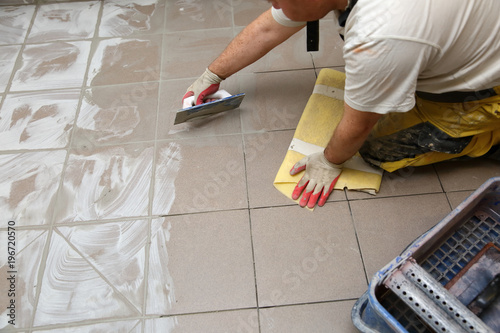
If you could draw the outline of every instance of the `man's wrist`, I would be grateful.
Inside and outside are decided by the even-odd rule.
[[[340,168],[346,160],[339,160],[337,156],[335,156],[335,154],[331,152],[331,151],[328,147],[324,150],[323,154],[326,160],[327,161],[332,164],[335,165],[340,165]]]

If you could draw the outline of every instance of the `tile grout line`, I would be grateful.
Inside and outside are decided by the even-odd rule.
[[[352,209],[351,204],[349,200],[347,200],[347,202],[351,219],[351,222],[353,227],[356,240],[359,252],[359,254],[363,268],[366,282],[368,286],[369,284],[370,279],[369,279],[363,254],[361,246],[361,243],[359,239],[358,232],[356,226],[355,220]]]
[[[20,44],[20,48],[9,79],[3,93],[4,97],[0,102],[0,110],[7,97],[7,95],[11,93],[10,89],[11,89],[14,79],[16,73],[19,66],[22,64],[23,54],[27,44],[28,37],[32,29],[39,9],[39,5],[33,3],[34,8],[33,15],[26,31],[26,35],[24,37],[24,41]],[[15,43],[11,45],[16,45]]]
[[[37,281],[35,295],[34,299],[32,312],[29,324],[28,331],[30,333],[32,332],[38,306],[39,298],[41,292],[43,277],[45,270],[46,261],[48,257],[48,254],[52,237],[52,229],[53,221],[51,220],[48,225],[47,234],[41,257],[40,258],[40,264],[37,270]],[[33,16],[31,20],[17,58],[8,84],[4,92],[5,96],[2,102],[2,105],[5,100],[8,93],[9,93],[13,83],[15,75],[18,66],[22,65],[23,53],[26,48],[29,36],[33,27],[41,5],[37,2],[33,4],[35,8],[33,14]],[[64,169],[64,163],[63,166]]]
[[[42,287],[43,278],[45,274],[46,264],[50,250],[55,225],[55,221],[54,219],[56,211],[55,204],[49,213],[51,218],[50,220],[47,238],[41,259],[40,266],[38,270],[37,283],[37,289],[34,302],[32,318],[30,323],[29,332],[30,333],[32,332],[38,308]],[[85,91],[84,84],[87,78],[92,56],[92,46],[95,40],[92,40],[90,50],[87,59],[87,66],[80,90],[80,96],[76,110],[72,128],[66,148],[66,154],[61,173],[61,177],[59,181],[59,185],[55,195],[56,203],[60,193],[64,186],[64,178],[68,163],[75,130]],[[98,19],[96,23],[96,30],[94,33],[94,38],[97,33],[97,26],[99,23],[99,19],[102,14],[103,7],[103,3],[100,1],[100,9]],[[37,13],[41,4],[37,4]],[[34,18],[32,24],[29,30],[30,30],[34,23]],[[29,34],[27,32],[26,41]]]
[[[139,311],[133,303],[131,303],[129,299],[122,293],[107,279],[105,275],[101,273],[93,263],[66,237],[62,234],[63,233],[56,228],[55,233],[65,240],[69,247],[79,255],[97,274],[103,281],[107,283],[120,299],[134,311],[137,311],[140,315]]]
[[[158,137],[159,117],[161,106],[161,89],[162,85],[161,81],[164,59],[164,46],[166,25],[167,7],[165,4],[163,25],[161,39],[159,72],[158,76],[157,91],[157,99],[156,114],[155,129],[153,149],[153,156],[151,172],[151,179],[149,193],[148,213],[149,217],[148,222],[147,246],[145,248],[144,282],[143,293],[143,302],[141,312],[142,317],[141,320],[141,333],[145,333],[145,320],[147,309],[147,305],[149,285],[149,278],[150,258],[152,239],[152,230],[153,210],[155,191],[156,173],[158,157]]]

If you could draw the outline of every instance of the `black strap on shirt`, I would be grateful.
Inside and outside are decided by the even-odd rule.
[[[340,26],[344,28],[347,20],[352,10],[356,4],[357,2],[357,0],[350,0],[348,7],[341,13],[338,19],[338,22]],[[342,39],[344,39],[344,35],[340,35]]]

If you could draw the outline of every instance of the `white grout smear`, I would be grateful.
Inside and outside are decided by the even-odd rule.
[[[79,90],[69,90],[47,93],[39,92],[16,94],[8,95],[1,109],[0,126],[0,142],[2,142],[3,150],[38,149],[59,148],[63,148],[67,146],[71,129],[73,124],[80,95]]]
[[[165,147],[159,149],[158,152],[154,199],[153,204],[153,215],[166,215],[170,210],[175,199],[175,182],[180,166],[182,158],[180,148],[178,144],[174,142],[171,142]]]
[[[171,223],[164,218],[159,218],[152,221],[150,257],[149,264],[148,296],[147,301],[147,314],[165,314],[175,303],[175,298],[174,283],[168,268],[169,258],[166,245],[170,239]],[[166,215],[170,210],[175,199],[175,180],[178,174],[180,167],[180,163],[182,159],[179,144],[172,142],[166,146],[159,149],[155,186],[155,192],[154,207],[161,207],[162,215]],[[172,325],[167,332],[176,325],[176,320],[170,323]]]
[[[7,7],[2,7],[0,14],[0,31],[3,31],[0,35],[0,44],[20,44],[24,42],[24,39],[32,18],[36,6],[9,6]]]
[[[157,0],[137,0],[133,1],[127,0],[115,0],[104,3],[103,15],[101,20],[101,24],[99,30],[99,36],[104,37],[128,36],[136,32],[140,32],[149,31],[151,28],[151,18],[156,10]]]
[[[22,57],[22,67],[16,73],[11,86],[11,91],[38,90],[69,88],[76,88],[82,86],[83,80],[87,65],[87,59],[90,52],[91,42],[87,41],[67,42],[60,41],[51,43],[27,45],[24,50]]]
[[[57,206],[56,218],[62,222],[117,218],[137,216],[147,216],[152,170],[153,148],[141,145],[131,145],[129,146],[107,147],[93,149],[75,154],[70,156],[65,176],[64,186],[59,195]]]
[[[146,308],[147,314],[164,314],[170,310],[176,301],[175,295],[174,282],[169,270],[169,257],[166,245],[170,238],[171,223],[165,221],[165,218],[160,218],[152,221],[151,245],[150,250],[148,285],[148,294]]]
[[[88,2],[62,3],[41,5],[36,16],[33,26],[28,37],[28,42],[39,42],[59,40],[71,40],[91,38],[93,37],[100,8],[100,1],[90,1]]]
[[[0,155],[0,215],[7,219],[15,220],[17,226],[36,225],[43,225],[51,222],[49,218],[52,203],[56,195],[66,155],[66,150],[58,150],[56,151],[46,151],[17,154],[10,154]]]

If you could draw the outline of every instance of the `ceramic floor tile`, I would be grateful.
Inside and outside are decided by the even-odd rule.
[[[58,233],[53,232],[43,277],[40,288],[41,288],[39,299],[34,319],[34,327],[39,326],[74,323],[86,320],[93,320],[113,318],[120,318],[125,319],[131,316],[138,316],[142,313],[137,311],[132,304],[97,271],[90,261],[85,259],[80,252],[71,245]]]
[[[51,216],[54,204],[53,201],[58,188],[67,151],[57,150],[53,151],[0,155],[0,212],[1,216],[7,217],[16,221],[18,226],[37,225],[48,224],[52,222]]]
[[[76,326],[72,326],[68,325],[62,328],[34,330],[31,332],[43,333],[47,332],[54,333],[64,333],[68,332],[77,333],[85,333],[89,332],[96,333],[121,332],[132,333],[141,333],[141,326],[140,321],[136,320],[123,320],[121,321],[109,322],[87,325]]]
[[[166,30],[169,32],[195,30],[201,30],[232,27],[232,14],[233,12],[231,0],[210,1],[194,0],[167,0]]]
[[[328,203],[314,212],[295,206],[251,210],[251,216],[259,306],[268,306],[337,300],[358,297],[365,291],[367,286],[356,238],[347,202]]]
[[[123,83],[144,82],[157,81],[159,77],[162,39],[161,35],[153,35],[149,36],[143,36],[136,38],[116,38],[100,40],[92,58],[89,70],[87,85],[89,86],[118,84]]]
[[[352,201],[350,204],[360,244],[367,273],[370,278],[404,250],[414,240],[430,228],[442,220],[450,211],[450,207],[446,195],[442,193],[392,198],[384,198],[368,200]]]
[[[294,135],[294,131],[275,131],[256,134],[250,134],[245,136],[245,159],[247,174],[247,178],[249,201],[250,208],[261,207],[267,207],[285,205],[293,205],[294,202],[279,192],[273,185],[274,180],[286,154],[289,145]],[[328,201],[347,200],[343,191],[334,191]]]
[[[180,124],[174,125],[175,117],[178,110],[182,108],[182,99],[187,89],[194,81],[194,79],[181,79],[177,80],[169,80],[161,83],[160,102],[160,109],[158,119],[158,133],[157,140],[170,139],[176,139],[201,137],[241,133],[240,109],[233,110],[202,119],[194,120]],[[228,93],[235,94],[239,93],[236,84],[233,84],[238,81],[231,77],[224,81],[221,89],[228,89]],[[242,102],[246,104],[246,99]]]
[[[234,25],[244,27],[248,25],[259,16],[263,13],[271,8],[271,4],[269,2],[258,0],[233,0]]]
[[[144,332],[167,332],[184,333],[201,332],[208,333],[233,332],[258,333],[257,310],[241,310],[239,311],[228,311],[170,317],[144,320]],[[251,323],[246,321],[251,319]]]
[[[88,39],[93,37],[101,5],[101,1],[86,1],[81,2],[50,4],[43,4],[39,7],[32,27],[28,37],[28,42],[33,43],[46,42],[50,41],[63,40]]]
[[[424,166],[422,167],[410,167],[398,170],[391,173],[387,172],[384,172],[379,192],[374,196],[366,193],[354,191],[348,191],[347,196],[349,200],[356,199],[363,199],[387,197],[432,193],[439,193],[443,192],[441,185],[433,166]]]
[[[26,35],[28,29],[35,10],[35,6],[20,6],[18,7],[0,7],[0,44],[20,44],[24,42]]]
[[[147,241],[149,224],[147,220],[137,220],[135,221],[125,221],[70,227],[58,227],[59,234],[78,251],[81,256],[86,259],[99,274],[118,292],[125,297],[130,304],[134,306],[138,312],[142,312],[142,308],[144,297],[145,248]]]
[[[18,55],[21,48],[21,46],[11,46],[0,46],[0,93],[4,93],[9,82],[11,75],[13,69]]]
[[[169,217],[152,221],[152,234],[149,270],[147,314],[175,314],[256,307],[255,286],[248,212],[244,210],[197,214],[191,215],[188,222],[183,216]],[[165,268],[169,273],[165,274]]]
[[[153,147],[147,144],[134,144],[130,145],[105,147],[100,148],[88,146],[72,150],[65,173],[63,187],[58,193],[57,205],[55,215],[58,222],[85,221],[91,220],[140,216],[148,215],[149,192],[152,173]]]
[[[446,193],[447,196],[450,203],[452,207],[453,210],[473,193],[473,191],[459,191],[457,192],[452,192]]]
[[[73,125],[80,96],[80,91],[75,89],[46,92],[31,92],[7,95],[7,96],[0,110],[2,116],[0,119],[0,141],[5,145],[1,148],[6,151],[12,150],[31,149],[63,148],[68,145],[71,132]]]
[[[3,307],[0,311],[0,332],[8,331],[12,328],[29,328],[31,324],[31,320],[34,312],[37,286],[38,272],[42,259],[42,255],[47,238],[47,231],[42,229],[24,230],[17,229],[19,223],[15,220],[15,245],[16,253],[13,261],[7,257],[8,235],[6,230],[0,231],[0,242],[4,248],[0,256],[0,289],[2,292],[0,295],[0,303]],[[10,304],[13,299],[15,308],[13,314],[6,304]],[[1,228],[7,228],[7,220],[1,224]],[[15,296],[8,294],[14,292]]]
[[[314,68],[311,52],[307,52],[307,47],[306,30],[303,29],[291,37],[286,41],[276,47],[255,63],[241,70],[241,73],[252,73],[261,72],[291,70],[310,69]],[[236,33],[240,32],[243,28],[237,28]]]
[[[260,309],[261,327],[261,333],[274,333],[286,332],[290,333],[313,332],[318,333],[322,332],[337,333],[354,333],[358,332],[351,320],[351,311],[354,301],[345,301],[341,302],[299,305]]]
[[[35,0],[2,0],[1,6],[2,5],[24,5],[33,4],[37,1]]]
[[[158,148],[155,184],[155,195],[153,205],[153,215],[160,215],[247,208],[248,204],[242,143],[241,135],[182,140],[175,142],[168,142],[160,144]]]
[[[127,36],[141,34],[149,34],[162,33],[163,31],[165,12],[165,4],[159,0],[105,0],[103,7],[103,12],[99,29],[99,37],[114,37]]]
[[[298,123],[310,96],[313,90],[316,79],[314,70],[303,70],[299,71],[290,71],[271,73],[267,73],[244,75],[239,75],[239,90],[246,94],[244,102],[240,107],[241,113],[243,131],[247,133],[262,130],[295,129]]]
[[[212,60],[216,58],[226,47],[233,38],[233,28],[224,28],[222,29],[213,29],[198,31],[193,31],[170,33],[165,34],[163,50],[163,56],[162,79],[194,78],[195,79],[203,73]]]
[[[35,90],[67,88],[81,87],[87,66],[87,61],[90,50],[91,42],[83,41],[78,42],[56,42],[44,44],[27,45],[22,54],[22,66],[17,70],[10,91]]]
[[[491,177],[500,177],[500,162],[487,159],[479,158],[474,160],[464,161],[445,162],[434,165],[443,187],[446,192],[452,191],[469,190],[475,190]]]
[[[137,84],[90,88],[85,91],[77,122],[73,139],[73,146],[79,146],[83,142],[91,142],[95,144],[104,144],[154,140],[157,119],[158,99],[158,83],[142,83]]]
[[[320,27],[319,36],[320,36],[319,40],[318,51],[310,52],[315,67],[321,67],[344,66],[345,64],[343,58],[343,47],[344,43],[337,31],[338,23],[333,18],[334,16],[332,12],[324,19],[320,20],[319,27]]]

